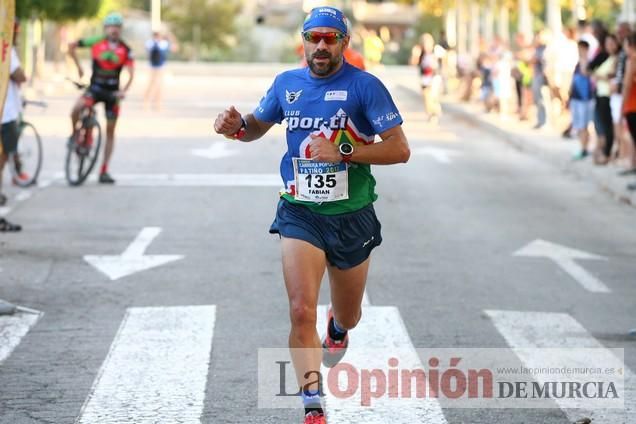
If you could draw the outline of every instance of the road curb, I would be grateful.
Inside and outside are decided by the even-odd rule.
[[[509,144],[518,150],[534,155],[543,159],[581,180],[591,182],[620,202],[636,208],[636,194],[629,191],[626,187],[630,180],[616,176],[614,170],[610,172],[606,169],[593,166],[587,163],[574,163],[570,157],[559,152],[545,148],[525,135],[512,132],[480,118],[480,116],[457,105],[445,101],[442,105],[444,112],[477,126]]]

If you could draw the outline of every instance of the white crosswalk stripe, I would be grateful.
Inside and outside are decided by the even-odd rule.
[[[95,381],[90,395],[85,402],[77,422],[83,424],[109,424],[132,422],[139,424],[176,423],[199,424],[205,398],[205,393],[216,314],[216,306],[204,306],[129,308],[109,352]]]
[[[147,423],[199,423],[206,399],[206,389],[216,318],[216,307],[212,305],[198,306],[129,308],[77,419],[76,424],[97,422],[107,424],[124,422]],[[584,327],[568,314],[559,313],[486,310],[487,314],[500,334],[527,368],[542,367],[542,357],[529,355],[530,349],[555,348],[580,348],[597,349],[594,363],[624,366],[620,360],[589,333]],[[364,305],[363,319],[351,334],[353,346],[345,355],[346,362],[358,369],[386,369],[387,352],[399,351],[400,367],[404,369],[425,369],[415,349],[397,307]],[[374,399],[372,406],[361,406],[361,391],[344,399],[337,398],[328,392],[325,402],[330,424],[357,422],[391,424],[422,422],[433,424],[447,424],[444,409],[438,400],[429,398],[391,399],[385,396]],[[627,423],[627,417],[635,412],[636,387],[633,373],[625,367],[625,409],[571,409],[554,400],[571,422],[588,415],[598,422]],[[12,316],[0,317],[0,363],[7,358],[40,317],[37,313],[20,312]],[[318,314],[319,333],[324,334],[328,307],[319,305]],[[581,358],[564,358],[575,362]],[[327,375],[328,369],[322,368],[323,375]]]
[[[35,313],[20,311],[15,314],[7,316],[0,316],[0,363],[7,359],[19,344],[23,338],[35,324],[41,315],[35,311]]]
[[[546,365],[541,357],[528,355],[529,349],[538,348],[564,348],[557,353],[568,363],[576,364],[581,360],[575,351],[568,357],[567,349],[584,348],[595,349],[593,358],[588,358],[587,363],[593,363],[605,367],[623,368],[625,364],[607,349],[570,315],[565,313],[531,312],[488,310],[487,314],[492,320],[495,326],[516,354],[528,368],[540,368]],[[627,417],[636,413],[636,380],[633,373],[624,367],[625,409],[587,410],[562,408],[572,423],[583,416],[590,416],[600,423],[627,423]],[[561,405],[562,401],[554,400]]]
[[[347,362],[359,369],[386,369],[389,352],[400,352],[400,366],[409,369],[423,369],[422,365],[397,308],[382,306],[363,306],[363,319],[350,334],[356,349],[350,349],[345,356]],[[357,422],[372,424],[410,424],[418,422],[433,424],[443,424],[447,422],[437,399],[391,399],[386,396],[374,400],[372,406],[361,406],[361,393],[359,389],[351,398],[340,399],[328,394],[326,401],[326,406],[329,422],[333,424],[347,424]],[[318,315],[319,332],[324,335],[328,306],[319,306]],[[326,375],[327,371],[324,367],[321,374]],[[340,377],[346,378],[344,373]]]

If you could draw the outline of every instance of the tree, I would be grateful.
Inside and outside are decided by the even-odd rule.
[[[240,12],[241,6],[240,0],[168,0],[163,8],[164,19],[169,22],[178,39],[183,43],[194,44],[195,50],[199,43],[209,49],[227,49],[230,45],[230,40],[236,31],[234,20],[236,15]]]
[[[102,0],[85,0],[79,1],[57,0],[20,0],[16,2],[16,15],[22,18],[37,17],[35,18],[59,21],[76,20],[85,17],[93,17],[98,11]]]

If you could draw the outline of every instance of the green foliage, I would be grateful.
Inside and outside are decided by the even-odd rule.
[[[151,7],[151,0],[128,0],[127,2],[129,7],[133,9],[137,9],[141,10],[150,11]]]
[[[164,3],[163,12],[163,17],[170,25],[180,42],[186,44],[185,49],[191,48],[193,44],[199,41],[204,50],[226,49],[231,47],[236,29],[234,21],[241,8],[241,0],[171,0]]]
[[[55,21],[61,21],[76,20],[85,17],[91,17],[96,15],[103,0],[16,0],[16,15],[22,18],[33,17]]]

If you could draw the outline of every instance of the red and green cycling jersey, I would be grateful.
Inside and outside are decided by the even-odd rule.
[[[103,35],[100,36],[90,37],[79,40],[78,47],[87,47],[91,48],[92,68],[91,85],[107,90],[118,90],[121,70],[126,66],[131,67],[134,65],[134,59],[130,47],[121,40],[114,43],[110,41]]]

